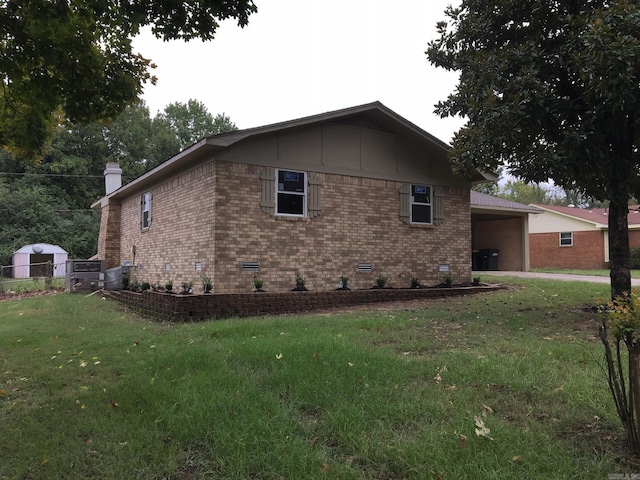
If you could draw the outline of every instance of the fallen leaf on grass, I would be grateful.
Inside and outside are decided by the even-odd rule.
[[[489,439],[489,440],[493,440],[493,439],[490,435],[490,429],[486,427],[481,417],[479,416],[475,416],[474,418],[476,426],[475,432],[477,436],[478,436]]]
[[[494,412],[495,411],[491,407],[484,404],[482,404],[482,406],[484,410],[483,414],[485,413],[489,413],[493,414]]]
[[[458,448],[462,449],[463,447],[464,449],[467,443],[467,438],[465,435],[461,434],[459,436],[459,443]]]

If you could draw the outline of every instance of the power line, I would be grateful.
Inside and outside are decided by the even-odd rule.
[[[83,178],[104,178],[104,175],[91,175],[69,174],[62,174],[40,173],[34,173],[26,172],[22,173],[10,172],[0,172],[0,175],[13,176],[27,176],[25,175],[48,177],[60,177]],[[127,177],[123,176],[122,179],[131,179],[136,177]]]

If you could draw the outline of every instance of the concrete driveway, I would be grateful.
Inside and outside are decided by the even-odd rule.
[[[479,271],[473,272],[473,276],[506,276],[528,278],[536,278],[549,279],[563,281],[579,281],[595,283],[604,283],[609,284],[611,279],[607,276],[594,276],[584,275],[562,274],[541,273],[535,272],[507,271]],[[632,286],[640,286],[640,279],[632,279]]]

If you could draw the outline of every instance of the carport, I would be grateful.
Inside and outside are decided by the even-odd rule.
[[[493,259],[497,266],[497,270],[506,271],[529,271],[529,244],[528,215],[543,213],[541,209],[531,206],[517,203],[472,190],[470,201],[471,218],[472,250],[470,254],[478,259],[481,251],[484,255],[488,252],[494,253],[498,256]],[[474,270],[483,268],[482,261],[473,261]],[[490,263],[488,269],[495,270],[495,266]],[[485,261],[484,267],[488,267]]]

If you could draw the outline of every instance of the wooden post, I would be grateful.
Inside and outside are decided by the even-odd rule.
[[[52,266],[52,262],[48,259],[46,266],[45,289],[51,289],[52,287],[52,275],[53,271]]]

